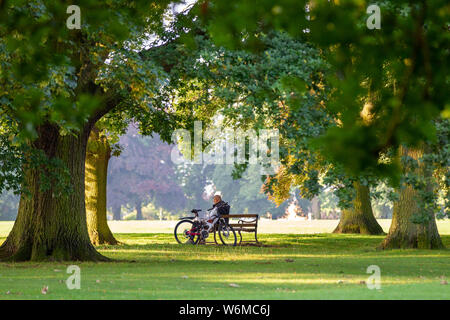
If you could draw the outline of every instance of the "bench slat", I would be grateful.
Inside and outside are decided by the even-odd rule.
[[[242,228],[244,229],[238,229],[235,231],[244,232],[256,232],[256,229],[255,228],[251,229],[246,229]]]
[[[257,218],[260,216],[257,214],[232,214],[230,215],[222,215],[222,218],[231,218],[229,219],[236,218]]]
[[[241,222],[237,224],[235,220],[234,223],[229,223],[229,225],[235,229],[240,235],[240,242],[238,243],[247,242],[254,242],[259,243],[256,235],[257,235],[257,231],[259,216],[258,214],[232,214],[228,215],[223,215],[220,217],[225,218],[233,219],[240,218],[246,218],[250,220],[248,221],[242,220],[238,221]],[[241,232],[251,233],[255,233],[255,240],[253,241],[247,241],[249,240],[244,241],[242,238]]]
[[[234,228],[237,227],[255,227],[258,225],[256,224],[249,224],[242,223],[238,224],[228,224]]]

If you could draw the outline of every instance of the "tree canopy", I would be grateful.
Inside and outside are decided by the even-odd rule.
[[[115,144],[131,122],[137,125],[136,133],[157,136],[161,139],[126,140],[121,162],[111,166],[120,182],[113,181],[110,190],[113,201],[140,204],[158,196],[158,205],[174,211],[184,205],[163,199],[184,193],[188,201],[201,201],[204,190],[194,187],[190,193],[185,189],[210,183],[229,192],[231,203],[237,191],[223,177],[225,171],[240,179],[239,193],[246,200],[234,206],[241,208],[252,206],[261,210],[268,205],[259,192],[260,183],[264,183],[263,191],[278,204],[290,197],[292,190],[298,190],[302,197],[313,198],[325,189],[334,191],[342,208],[350,208],[375,222],[370,202],[372,189],[376,195],[386,184],[397,191],[392,194],[394,220],[383,247],[442,247],[434,218],[448,216],[450,174],[448,68],[448,4],[444,1],[381,1],[382,28],[368,28],[368,2],[355,0],[333,1],[281,1],[238,2],[218,0],[197,1],[177,12],[173,7],[183,1],[79,1],[82,16],[80,29],[66,28],[67,2],[34,0],[30,1],[2,1],[0,5],[0,190],[10,190],[21,196],[15,227],[0,249],[0,259],[23,260],[105,260],[89,241],[86,223],[85,186],[86,152],[90,152],[88,140],[94,127],[108,137],[106,143]],[[245,161],[226,171],[217,166],[190,167],[189,163],[174,170],[168,163],[168,146],[161,142],[172,142],[172,133],[181,127],[194,134],[196,121],[202,121],[202,134],[215,125],[242,131],[253,130],[258,134],[269,127],[279,134],[277,142],[270,142],[268,151],[279,149],[280,163],[273,174],[266,174],[258,183],[250,158],[250,141],[246,140]],[[225,139],[226,131],[204,140],[201,149],[206,151],[216,140]],[[164,178],[176,175],[182,180],[181,188]],[[183,152],[188,158],[194,146],[190,144]],[[259,156],[269,153],[259,149]],[[193,168],[195,176],[186,172]]]

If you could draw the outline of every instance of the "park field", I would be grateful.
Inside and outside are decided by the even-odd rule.
[[[260,234],[304,234],[331,233],[338,224],[339,220],[315,220],[309,221],[295,220],[291,221],[285,220],[274,220],[260,219],[258,228]],[[177,221],[139,221],[134,220],[130,221],[107,221],[113,233],[172,233]],[[441,235],[450,235],[450,220],[438,220],[437,223],[439,231]],[[7,236],[13,225],[13,222],[0,221],[0,239]],[[386,233],[388,232],[391,221],[390,219],[376,219]]]
[[[375,250],[384,236],[339,235],[329,234],[337,224],[337,220],[307,221],[262,221],[260,238],[262,246],[223,247],[209,244],[197,246],[176,244],[171,232],[175,221],[141,221],[109,222],[112,230],[121,244],[116,246],[98,246],[99,251],[115,261],[104,263],[34,263],[0,263],[0,299],[450,299],[450,250]],[[70,276],[65,271],[70,264],[79,265],[81,272],[81,289],[69,290],[64,281]],[[377,265],[381,272],[381,289],[370,290],[366,284],[370,275],[365,272],[370,265]],[[445,245],[450,249],[450,221],[438,221],[438,227]],[[12,226],[11,222],[0,222],[0,244],[4,240]],[[390,220],[379,220],[385,231],[389,228]],[[41,291],[44,286],[48,286],[48,290],[44,295]]]

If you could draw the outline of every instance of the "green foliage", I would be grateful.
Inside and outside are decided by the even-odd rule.
[[[39,0],[31,1],[7,1],[3,3],[0,15],[0,55],[2,62],[0,77],[2,88],[0,95],[2,106],[18,123],[20,133],[26,137],[36,137],[35,127],[44,121],[50,120],[69,130],[78,129],[97,106],[95,102],[97,93],[88,89],[86,84],[95,81],[95,70],[101,66],[110,52],[122,46],[126,40],[138,33],[142,33],[152,27],[156,29],[162,24],[161,16],[168,2],[149,3],[148,1],[107,1],[103,4],[87,0],[78,2],[82,12],[82,30],[70,30],[66,26],[68,4],[63,2],[46,2]]]
[[[233,180],[231,172],[234,166],[226,165],[215,165],[214,171],[211,178],[211,182],[216,190],[221,192],[223,200],[229,203],[231,207],[231,214],[240,214],[244,213],[265,215],[269,211],[274,218],[283,215],[287,204],[286,202],[277,207],[273,202],[269,201],[267,196],[263,191],[259,166],[251,165],[245,173],[237,180]]]
[[[8,133],[5,126],[0,126],[0,130],[3,130],[0,133],[0,190],[19,190],[22,183],[22,167],[24,163],[24,160],[22,155],[24,150],[20,145],[14,144],[13,139],[13,135]]]
[[[43,125],[56,125],[61,136],[80,133],[88,121],[97,121],[99,116],[116,106],[130,105],[134,107],[133,112],[148,103],[147,99],[159,84],[156,80],[158,69],[152,61],[144,61],[136,50],[151,33],[156,34],[163,30],[163,18],[169,1],[107,1],[101,2],[89,0],[80,1],[76,4],[81,8],[81,30],[70,30],[66,26],[68,4],[64,2],[35,0],[31,1],[3,1],[0,8],[0,125],[13,127],[2,139],[1,169],[0,189],[13,187],[16,191],[25,187],[21,170],[32,168],[40,170],[40,186],[43,192],[54,186],[55,196],[70,191],[70,178],[67,170],[58,158],[47,159],[42,150],[36,150],[31,142],[38,137],[39,127]],[[99,126],[111,132],[111,143],[117,141],[117,134],[123,132],[128,120],[116,116],[117,122],[104,120]]]
[[[283,163],[288,169],[282,176],[271,178],[267,184],[267,191],[283,184],[300,185],[300,193],[309,198],[319,192],[321,183],[325,186],[335,186],[341,208],[348,207],[353,196],[352,182],[357,179],[364,185],[375,186],[387,178],[390,185],[397,186],[405,181],[421,190],[419,200],[422,211],[429,210],[445,215],[448,195],[448,157],[440,123],[447,116],[449,103],[447,66],[449,59],[448,42],[446,14],[447,9],[445,1],[424,2],[414,5],[406,1],[381,1],[382,23],[381,30],[369,30],[366,26],[368,3],[359,1],[317,1],[307,7],[307,1],[261,1],[257,8],[249,2],[235,3],[217,0],[205,2],[196,9],[214,43],[234,50],[220,49],[214,80],[226,73],[225,80],[216,94],[226,101],[227,108],[222,112],[239,125],[259,128],[265,125],[276,125],[282,136],[281,148]],[[412,170],[402,172],[394,151],[402,144],[414,148],[424,143],[433,146],[423,160],[434,165],[423,172],[436,172],[445,197],[444,206],[437,206],[436,188],[430,175],[410,177]],[[311,48],[303,62],[289,57],[302,57],[301,45]],[[273,30],[283,31],[291,36],[281,33],[275,36]],[[293,11],[297,15],[297,19],[289,19]],[[320,54],[315,53],[313,47],[320,49]],[[243,165],[234,173],[242,172]]]
[[[366,10],[370,2],[353,0],[335,2],[329,1],[315,1],[306,12],[307,1],[280,0],[275,3],[271,1],[260,1],[256,7],[252,2],[235,2],[219,0],[205,2],[198,10],[198,14],[208,27],[208,32],[217,43],[234,48],[243,48],[258,52],[264,47],[258,33],[271,29],[282,30],[294,36],[301,36],[320,48],[333,69],[328,81],[333,89],[327,103],[328,110],[340,114],[341,126],[330,128],[320,142],[327,151],[327,157],[341,164],[355,176],[368,170],[381,177],[389,177],[399,183],[398,167],[395,162],[387,163],[379,162],[380,153],[386,152],[389,147],[396,148],[403,143],[413,147],[425,141],[436,141],[436,134],[431,121],[440,117],[448,117],[449,107],[448,83],[449,39],[447,29],[448,3],[443,0],[413,4],[408,1],[382,1],[377,3],[381,7],[382,25],[380,30],[369,30],[365,23],[368,17]],[[371,122],[365,124],[360,121],[360,115],[365,99],[370,94],[374,95],[372,112],[374,116]]]
[[[29,196],[30,192],[24,175],[26,170],[31,168],[36,170],[40,183],[40,191],[46,191],[52,189],[53,196],[57,197],[67,195],[72,189],[72,185],[71,178],[67,169],[58,158],[50,158],[41,150],[36,149],[16,138],[17,132],[13,126],[13,121],[8,121],[5,117],[0,125],[0,190],[6,190],[18,195],[22,191]]]
[[[263,46],[259,52],[253,53],[242,50],[230,50],[213,44],[210,39],[200,36],[195,38],[198,54],[193,61],[181,66],[184,74],[183,87],[178,87],[175,108],[187,106],[185,97],[193,96],[198,111],[203,110],[210,120],[216,112],[222,116],[224,126],[245,130],[252,129],[256,131],[267,128],[277,128],[281,134],[281,157],[285,162],[289,155],[295,155],[298,161],[289,168],[299,175],[304,173],[301,168],[303,162],[316,163],[316,155],[307,150],[309,146],[308,139],[323,133],[326,127],[333,123],[332,115],[328,114],[321,102],[326,96],[326,89],[321,82],[324,75],[327,71],[327,65],[320,57],[319,52],[309,45],[284,33],[272,32],[268,34],[261,33],[257,36]],[[313,167],[307,174],[311,177],[305,184],[310,183],[310,194],[315,195],[320,189],[312,182],[317,180],[318,174]],[[237,179],[247,168],[247,164],[237,164],[232,174]]]
[[[319,196],[321,214],[323,212],[328,215],[328,214],[337,213],[339,209],[340,209],[338,204],[339,200],[339,199],[333,191],[334,190],[324,190]]]
[[[248,2],[202,1],[174,17],[166,27],[163,22],[169,1],[99,1],[85,0],[76,3],[82,8],[82,30],[70,30],[65,27],[67,3],[34,1],[3,1],[0,8],[0,189],[20,190],[23,186],[23,168],[40,168],[41,189],[48,190],[54,185],[55,197],[70,191],[70,177],[59,159],[47,159],[41,150],[29,150],[41,124],[58,125],[60,135],[76,134],[90,121],[98,121],[97,114],[106,114],[98,123],[99,128],[108,133],[110,143],[115,145],[130,123],[135,121],[143,135],[157,134],[168,143],[175,129],[184,128],[192,131],[196,120],[202,120],[204,129],[220,116],[225,126],[243,129],[277,128],[280,133],[280,149],[283,168],[277,176],[264,180],[267,194],[283,198],[295,186],[306,199],[319,194],[323,188],[333,186],[341,208],[348,206],[354,194],[351,184],[356,180],[375,188],[386,179],[393,185],[407,183],[419,190],[421,207],[448,216],[449,164],[449,134],[448,63],[449,59],[447,21],[448,5],[442,0],[412,4],[406,1],[381,1],[382,27],[379,31],[366,28],[368,2],[355,0],[314,2],[289,0]],[[231,173],[234,178],[241,177],[243,203],[257,207],[264,203],[255,175],[246,176],[247,164],[238,164]],[[194,180],[187,166],[181,169],[184,189],[191,191],[189,200],[201,204],[208,168],[193,169],[200,175]],[[412,148],[425,144],[426,154],[421,162],[429,176],[418,175],[415,169],[420,165],[403,158],[404,176],[394,152],[403,144]],[[113,154],[120,155],[121,146],[115,146]],[[367,119],[360,114],[368,105]],[[434,192],[439,186],[441,202]],[[439,183],[433,186],[432,172]]]

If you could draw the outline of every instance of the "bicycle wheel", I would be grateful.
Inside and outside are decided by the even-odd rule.
[[[236,246],[237,244],[237,237],[234,229],[226,223],[223,221],[221,221],[218,228],[219,237],[223,245],[232,246]]]
[[[199,240],[200,236],[199,237],[199,232],[197,229],[196,223],[190,220],[181,220],[176,226],[174,230],[174,234],[176,241],[180,244],[197,244]]]

